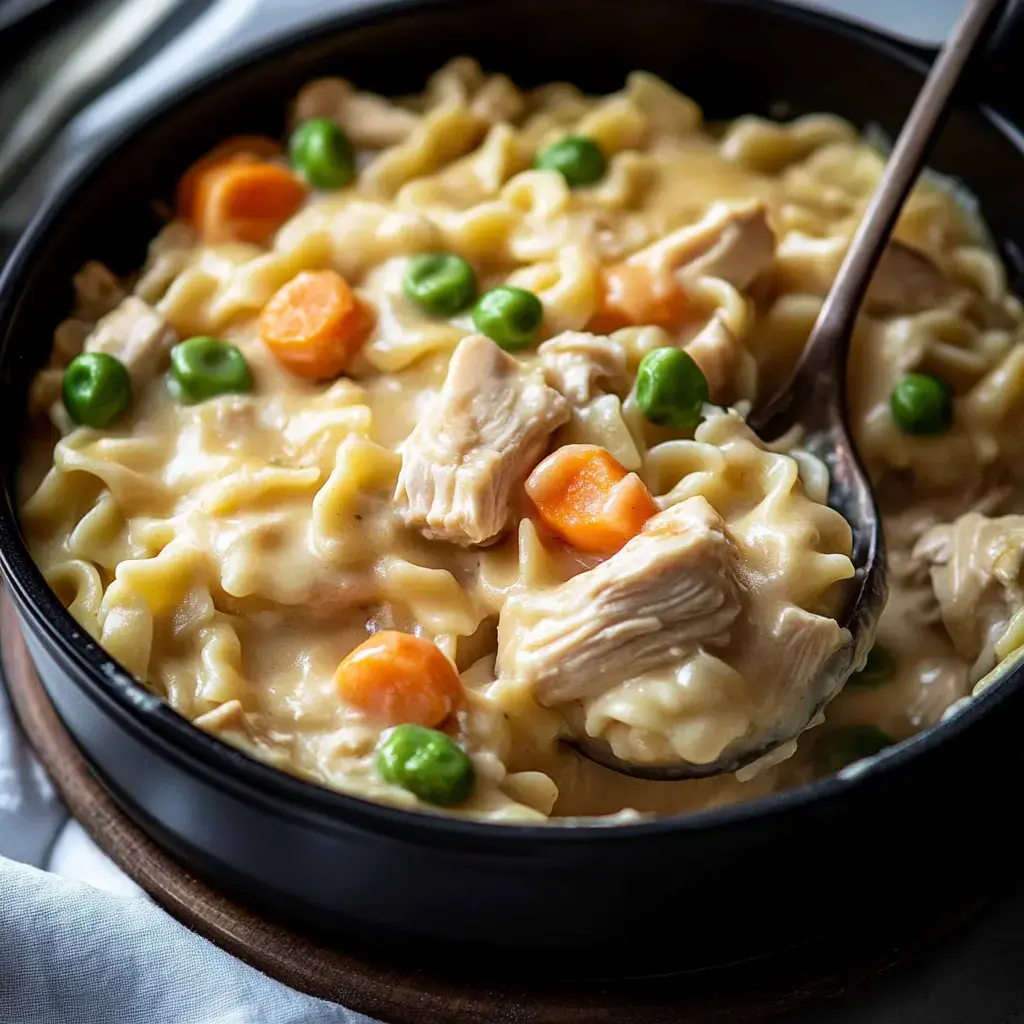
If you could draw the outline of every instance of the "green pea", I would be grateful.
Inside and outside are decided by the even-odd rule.
[[[346,132],[330,118],[312,118],[302,123],[292,134],[289,141],[289,155],[293,167],[300,172],[314,188],[325,190],[338,189],[350,183],[355,175],[355,159],[352,144]]]
[[[409,299],[432,316],[443,317],[453,316],[471,305],[476,296],[477,286],[475,274],[469,263],[457,255],[446,253],[429,253],[416,256],[410,262],[403,283],[404,292]]]
[[[475,779],[472,763],[464,750],[443,732],[413,724],[403,724],[396,727],[379,746],[375,756],[375,765],[378,773],[383,780],[406,789],[425,802],[441,806],[450,806],[464,801],[473,790]]]
[[[876,754],[895,743],[894,739],[877,727],[865,724],[848,726],[834,729],[822,736],[815,747],[816,759],[821,770],[827,773],[834,773],[859,760]]]
[[[175,345],[170,352],[171,365],[168,377],[168,386],[174,396],[184,404],[193,404],[222,394],[249,392],[252,388],[251,372],[244,356],[236,346],[211,337],[197,336]]]
[[[701,420],[703,406],[709,399],[708,383],[703,373],[691,356],[681,349],[669,346],[652,350],[643,357],[637,371],[636,384],[637,404],[647,419],[656,424],[685,430],[695,427]]]
[[[515,351],[528,347],[534,342],[543,318],[543,305],[534,293],[518,287],[505,285],[494,288],[480,297],[473,310],[473,321],[476,328],[507,351]]]
[[[570,187],[590,185],[598,181],[604,176],[606,169],[606,161],[600,148],[592,139],[577,135],[569,135],[536,154],[533,167],[543,170],[553,170],[560,173]]]
[[[953,419],[953,407],[952,396],[948,387],[941,379],[931,375],[919,373],[911,373],[904,376],[893,389],[890,400],[891,409],[894,420],[904,433],[915,435],[935,435],[944,433],[950,429]]]
[[[105,428],[130,409],[132,401],[131,382],[127,369],[122,362],[113,356],[102,352],[86,352],[76,357],[65,370],[62,389],[63,403],[70,417],[75,423],[99,429]]]
[[[888,651],[877,643],[868,654],[864,667],[859,671],[853,674],[848,681],[848,685],[863,687],[874,687],[885,683],[894,676],[897,666],[896,658]]]

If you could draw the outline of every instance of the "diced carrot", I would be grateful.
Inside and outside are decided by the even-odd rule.
[[[189,221],[193,218],[196,187],[199,179],[208,169],[240,157],[253,161],[265,161],[282,153],[281,146],[273,138],[257,135],[237,135],[224,140],[203,156],[192,163],[179,180],[176,191],[175,203],[178,216]]]
[[[655,275],[646,267],[622,263],[602,269],[602,295],[599,307],[589,326],[598,333],[607,333],[629,325],[677,326],[684,318],[687,310],[687,297],[671,274]]]
[[[391,725],[412,723],[435,728],[450,717],[464,702],[465,697],[460,678],[454,666],[432,641],[406,633],[387,630],[376,633],[361,644],[340,663],[333,678],[340,695],[346,702]]]
[[[650,492],[635,473],[630,473],[606,450],[597,446],[574,444],[560,447],[537,466],[526,482],[526,490],[544,524],[577,550],[598,554],[612,554],[640,531],[648,519],[658,511]]]
[[[278,290],[263,309],[260,319],[260,330],[263,341],[283,365],[294,374],[312,380],[328,379],[339,375],[365,339],[371,324],[371,318],[343,277],[331,270],[302,272]]]
[[[264,162],[244,153],[205,169],[196,179],[193,202],[193,221],[202,239],[211,244],[238,242],[263,243],[298,210],[308,192],[304,183],[288,169],[276,164]]]

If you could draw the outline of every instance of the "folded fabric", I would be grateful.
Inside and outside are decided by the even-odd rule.
[[[14,723],[6,693],[0,684],[0,1024],[374,1024],[368,1017],[296,992],[271,979],[194,934],[157,906],[97,848],[77,823],[70,820]]]
[[[0,859],[0,1021],[4,1024],[370,1024],[367,1017],[293,991],[242,963],[185,928],[148,900],[114,894],[6,859]]]

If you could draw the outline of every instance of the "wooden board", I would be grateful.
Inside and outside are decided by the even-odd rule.
[[[23,729],[69,809],[112,860],[173,916],[223,949],[293,988],[339,1003],[391,1024],[734,1024],[771,1019],[811,1002],[847,991],[863,992],[874,978],[957,926],[985,902],[975,893],[937,910],[934,920],[907,922],[884,937],[848,936],[841,946],[814,946],[747,965],[656,980],[594,984],[568,983],[537,988],[525,977],[480,981],[470,977],[436,977],[351,948],[343,948],[287,929],[210,888],[167,854],[121,811],[91,771],[51,705],[31,663],[12,605],[5,594],[0,605],[0,655],[10,695]]]

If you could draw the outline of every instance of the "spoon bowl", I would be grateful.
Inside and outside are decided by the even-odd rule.
[[[852,673],[862,666],[872,646],[877,625],[887,597],[887,571],[882,527],[869,481],[857,455],[842,417],[805,436],[802,447],[825,462],[830,472],[829,505],[841,513],[852,528],[852,559],[857,571],[848,586],[848,597],[838,618],[849,638],[826,662],[801,708],[791,716],[802,721],[801,733],[841,689]],[[680,761],[668,764],[643,764],[625,761],[614,754],[607,743],[589,738],[573,739],[569,744],[587,759],[618,773],[650,781],[676,781],[705,778],[740,770],[769,755],[797,737],[790,734],[772,734],[707,764]],[[781,436],[765,432],[762,428],[757,431],[761,437]]]
[[[887,594],[887,574],[882,526],[870,481],[858,456],[848,426],[845,381],[848,351],[857,315],[904,204],[921,171],[948,112],[954,91],[972,57],[977,54],[1008,0],[971,0],[937,57],[897,139],[876,190],[870,200],[787,386],[747,421],[757,434],[770,442],[798,429],[801,447],[825,463],[830,475],[828,504],[845,518],[851,527],[854,576],[844,608],[837,618],[849,637],[826,662],[798,710],[789,717],[797,726],[751,736],[729,746],[719,759],[703,764],[685,762],[638,764],[617,757],[606,742],[583,736],[566,742],[582,756],[620,774],[653,781],[677,781],[733,773],[777,752],[807,729],[868,656]]]

